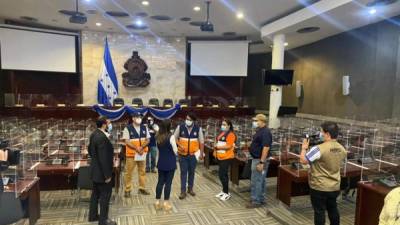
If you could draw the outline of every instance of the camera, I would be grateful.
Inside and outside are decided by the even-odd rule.
[[[315,134],[309,135],[311,134],[305,134],[305,138],[309,140],[309,145],[312,146],[318,145],[323,143],[320,139],[319,134]]]

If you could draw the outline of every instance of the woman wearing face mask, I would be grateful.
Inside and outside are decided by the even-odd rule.
[[[215,196],[223,201],[225,201],[231,198],[231,194],[229,192],[229,182],[228,171],[234,157],[234,147],[236,139],[236,135],[234,134],[232,122],[226,119],[223,119],[221,127],[221,132],[216,139],[216,142],[214,148],[214,153],[213,151],[214,157],[218,160],[219,170],[219,178],[221,182],[223,189],[220,193]]]

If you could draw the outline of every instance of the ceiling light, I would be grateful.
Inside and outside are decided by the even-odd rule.
[[[192,9],[195,11],[200,11],[202,9],[198,6],[196,6]]]
[[[102,27],[102,23],[98,22],[97,21],[96,26],[100,27],[101,25]]]
[[[243,19],[244,18],[244,14],[242,12],[238,12],[236,15],[237,18],[239,19]]]
[[[149,2],[147,1],[142,1],[142,5],[147,6],[149,5]]]
[[[285,41],[284,46],[288,46],[288,43],[286,42]]]
[[[373,15],[378,11],[374,8],[372,8],[368,11],[369,13],[369,14]]]
[[[92,0],[85,0],[86,2],[90,2]]]
[[[144,25],[143,21],[139,19],[135,21],[135,24],[140,27]]]

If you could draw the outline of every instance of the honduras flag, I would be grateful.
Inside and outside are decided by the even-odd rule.
[[[99,104],[109,105],[113,105],[113,101],[118,95],[118,82],[113,65],[111,56],[108,44],[107,38],[106,37],[105,44],[104,53],[102,66],[98,82],[98,95],[97,99]]]

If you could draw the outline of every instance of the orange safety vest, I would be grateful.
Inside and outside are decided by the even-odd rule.
[[[143,125],[140,126],[140,134],[138,134],[135,128],[134,128],[132,124],[131,124],[127,126],[127,127],[129,134],[130,139],[130,143],[137,147],[141,147],[143,144],[147,139],[147,130],[145,126]],[[127,157],[131,158],[135,156],[136,152],[135,150],[126,145],[126,157]],[[144,152],[148,153],[148,147],[144,147]]]
[[[234,158],[234,144],[236,140],[236,136],[233,132],[229,131],[227,132],[223,132],[216,138],[216,142],[222,142],[226,144],[228,136],[231,134],[235,135],[234,136],[234,142],[231,148],[226,150],[218,150],[214,149],[213,156],[219,160],[225,160]]]
[[[178,144],[184,148],[184,150],[180,150],[177,152],[181,155],[185,156],[189,154],[190,155],[194,155],[200,148],[199,137],[200,127],[196,125],[194,125],[190,132],[190,134],[186,126],[182,124],[182,125],[179,126],[179,135]]]

